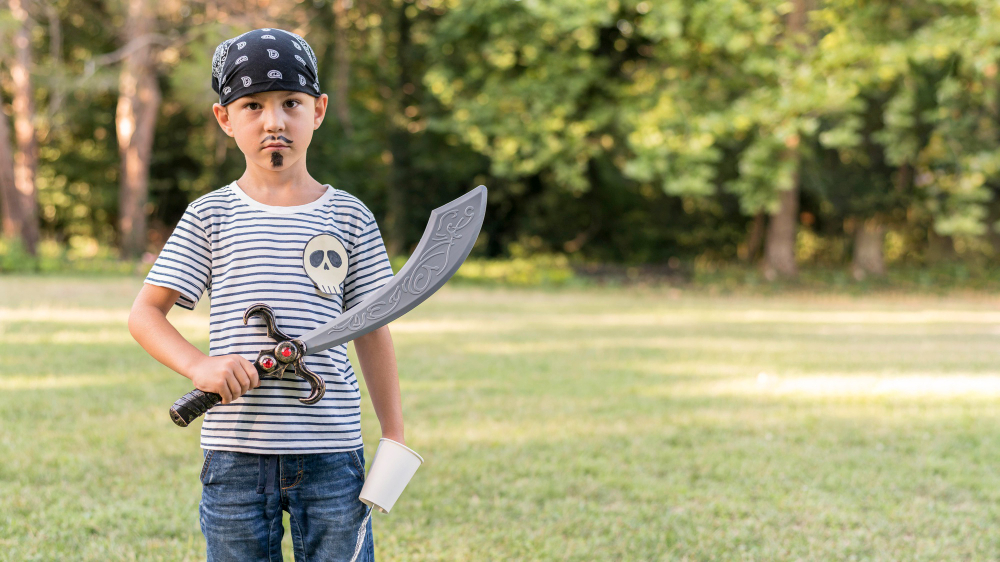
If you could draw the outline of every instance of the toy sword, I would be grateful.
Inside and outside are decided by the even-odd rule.
[[[387,324],[403,315],[425,300],[448,281],[468,256],[482,227],[487,197],[487,188],[481,185],[451,202],[433,210],[426,228],[412,256],[395,276],[373,294],[332,321],[297,338],[290,337],[278,329],[273,311],[267,304],[259,303],[249,306],[244,313],[244,325],[254,316],[261,316],[266,325],[268,336],[279,342],[274,348],[261,350],[254,364],[260,378],[281,379],[288,368],[294,368],[294,374],[310,383],[311,391],[307,397],[298,399],[304,404],[315,404],[325,393],[325,380],[305,367],[303,357],[346,343]],[[169,411],[174,424],[184,427],[222,400],[220,395],[195,389],[177,400]]]

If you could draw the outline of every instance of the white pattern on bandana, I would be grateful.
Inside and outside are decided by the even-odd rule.
[[[213,57],[213,76],[221,82],[222,82],[221,78],[222,68],[225,62],[229,47],[236,39],[231,39],[221,43],[217,48]]]
[[[313,51],[307,42],[300,36],[292,32],[285,30],[279,30],[293,38],[293,46],[300,50],[304,50],[312,65],[313,72],[318,75],[318,65],[316,57]]]
[[[300,41],[313,66],[313,70],[318,76],[318,67],[316,58],[314,53],[311,48],[309,48],[305,40],[300,38]]]
[[[318,64],[315,53],[306,40],[294,33],[277,28],[267,28],[247,32],[222,42],[217,48],[213,58],[213,89],[220,94],[220,103],[228,104],[234,99],[247,94],[235,92],[240,88],[240,80],[244,89],[252,86],[258,90],[278,87],[275,83],[265,86],[269,80],[282,80],[285,74],[299,77],[298,83],[291,88],[301,87],[304,92],[317,96],[321,90],[318,78]],[[276,40],[276,35],[280,32],[289,37],[293,47],[299,54],[287,51],[287,45],[282,42],[275,43],[273,48],[267,50],[268,57],[274,61],[269,69],[256,60],[250,63],[248,56],[238,56],[236,61],[228,60],[228,53],[232,45],[236,45],[240,51],[248,47],[256,53],[264,46],[260,44],[260,40]],[[284,66],[287,59],[280,59],[281,52],[292,55],[301,67]],[[261,31],[272,31],[268,34],[261,36]],[[307,74],[300,74],[303,68]],[[294,74],[297,69],[300,73]]]
[[[212,75],[219,81],[220,85],[225,82],[222,78],[222,70],[228,55],[228,51],[231,45],[250,32],[246,32],[238,36],[222,42],[217,48],[213,56],[212,69],[213,67]],[[246,42],[242,41],[237,44],[238,49],[242,49]]]

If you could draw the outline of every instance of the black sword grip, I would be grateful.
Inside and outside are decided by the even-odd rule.
[[[198,417],[206,413],[208,409],[221,402],[222,398],[219,394],[213,393],[208,393],[195,389],[178,399],[170,409],[170,417],[175,424],[181,427],[186,427]]]
[[[221,395],[214,393],[207,393],[198,389],[196,389],[179,398],[170,409],[170,417],[175,424],[181,427],[186,427],[198,417],[206,413],[209,409],[222,401]],[[254,364],[259,376],[263,377],[268,372],[259,364],[259,360],[254,362]]]

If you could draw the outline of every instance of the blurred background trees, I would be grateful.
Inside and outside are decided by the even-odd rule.
[[[945,262],[989,263],[1000,249],[1000,77],[1000,6],[984,0],[413,0],[162,0],[9,0],[0,20],[0,213],[5,240],[18,240],[31,253],[42,241],[86,255],[109,245],[127,259],[158,250],[189,201],[236,179],[246,166],[242,155],[212,117],[211,57],[219,41],[257,27],[277,26],[303,34],[318,53],[323,90],[331,96],[330,110],[309,151],[312,176],[360,196],[378,216],[391,254],[406,256],[421,236],[428,210],[482,182],[489,186],[491,208],[477,254],[490,257],[559,252],[582,262],[760,264],[768,277],[795,276],[800,266],[841,266],[858,278],[883,275],[887,267]]]

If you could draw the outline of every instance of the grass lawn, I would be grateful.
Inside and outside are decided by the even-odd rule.
[[[378,560],[994,560],[1000,557],[1000,417],[1000,300],[986,297],[705,297],[664,290],[581,289],[562,292],[448,287],[391,327],[400,364],[407,443],[427,459],[391,513],[373,516]],[[197,514],[201,460],[197,428],[179,429],[168,420],[167,409],[191,384],[147,355],[127,334],[127,314],[142,279],[0,277],[0,560],[202,560],[205,552]],[[168,318],[201,349],[208,349],[207,299],[194,313],[175,308]],[[363,427],[369,462],[380,434],[368,396],[363,399]],[[292,560],[286,532],[286,560]]]

